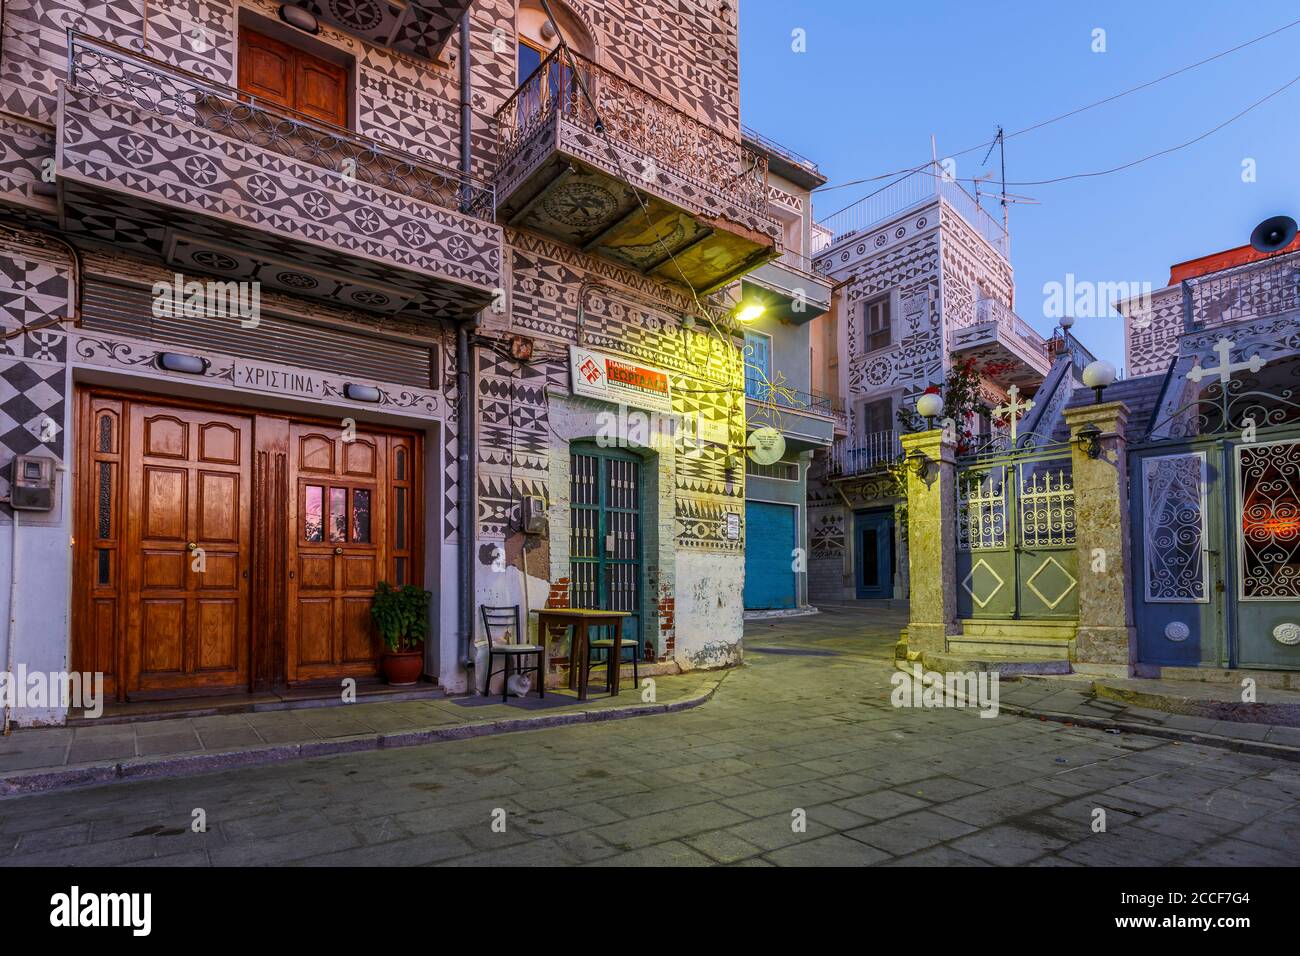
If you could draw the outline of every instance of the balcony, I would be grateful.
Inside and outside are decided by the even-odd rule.
[[[955,354],[976,358],[985,374],[1007,385],[1017,385],[1023,389],[1037,387],[1050,371],[1051,359],[1047,341],[1013,311],[997,299],[980,299],[976,304],[973,323],[953,328],[949,330],[949,350]]]
[[[878,189],[820,221],[818,225],[831,234],[829,242],[818,250],[818,254],[848,238],[873,229],[907,213],[919,210],[940,201],[944,202],[974,229],[1005,259],[1010,259],[1010,238],[1003,225],[983,208],[979,200],[972,196],[957,182],[946,178],[938,166],[927,166]]]
[[[779,254],[781,229],[768,213],[766,161],[737,142],[562,46],[551,53],[497,113],[498,165],[496,180],[501,217],[507,224],[538,231],[647,275],[692,286],[700,295],[718,289]]]
[[[807,450],[830,447],[837,430],[843,431],[846,421],[843,401],[837,397],[789,388],[783,385],[766,383],[757,378],[747,377],[746,382],[746,420],[750,428],[765,426],[774,427],[782,433],[790,450]]]
[[[70,233],[159,256],[178,271],[257,281],[272,289],[323,299],[346,307],[432,319],[458,318],[488,305],[500,283],[502,231],[496,224],[492,186],[342,129],[330,127],[111,44],[69,34],[68,79],[60,94],[57,129],[60,212]]]
[[[871,433],[852,440],[845,438],[837,439],[831,449],[827,473],[829,478],[846,478],[881,470],[902,457],[902,448],[898,432],[893,430]]]
[[[762,264],[743,279],[745,301],[760,300],[767,306],[767,314],[782,321],[803,324],[828,312],[831,306],[832,282],[814,271],[812,260],[803,255],[787,250],[776,259]]]
[[[1267,318],[1300,311],[1300,253],[1291,253],[1186,280],[1185,331],[1200,331],[1248,319]]]

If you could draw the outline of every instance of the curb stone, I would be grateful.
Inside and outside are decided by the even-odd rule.
[[[19,772],[0,776],[0,797],[9,797],[123,781],[183,776],[262,765],[283,761],[398,748],[569,725],[671,713],[691,709],[709,701],[731,671],[725,671],[702,692],[678,701],[545,715],[407,731],[397,731],[287,744],[277,744],[208,753],[184,753]]]

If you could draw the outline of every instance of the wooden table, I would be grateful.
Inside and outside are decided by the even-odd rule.
[[[631,612],[593,609],[569,609],[548,608],[538,610],[538,642],[547,640],[550,625],[572,630],[568,687],[572,689],[577,686],[579,700],[586,700],[590,661],[589,644],[589,629],[594,626],[613,626],[613,644],[608,672],[608,683],[613,695],[618,695],[621,667],[622,619],[629,616]]]

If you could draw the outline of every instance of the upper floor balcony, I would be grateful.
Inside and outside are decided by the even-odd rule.
[[[999,300],[986,298],[977,301],[972,322],[963,325],[959,317],[950,317],[948,348],[952,353],[978,359],[985,373],[1007,385],[1017,385],[1023,389],[1039,385],[1051,369],[1052,357],[1046,340],[1026,322]]]
[[[557,47],[501,107],[496,118],[499,153],[496,181],[501,217],[507,224],[536,230],[645,274],[689,285],[702,294],[726,285],[780,253],[781,229],[767,211],[767,163],[743,145],[565,47]]]
[[[1300,253],[1291,253],[1214,272],[1184,281],[1184,331],[1199,331],[1248,319],[1273,317],[1300,310]]]
[[[985,210],[978,199],[966,191],[959,182],[945,176],[937,166],[927,165],[864,197],[821,220],[818,224],[830,233],[830,239],[817,249],[818,255],[844,240],[873,229],[907,213],[919,210],[937,202],[944,202],[957,213],[974,229],[1005,259],[1010,260],[1010,238],[1003,224]]]
[[[70,233],[161,257],[176,270],[259,282],[272,289],[324,299],[342,306],[431,318],[458,318],[488,305],[500,283],[502,231],[496,224],[493,186],[433,163],[111,44],[69,33],[68,78],[60,94],[57,124],[57,164],[61,215]]]
[[[744,301],[758,300],[765,304],[768,314],[783,321],[802,324],[830,311],[832,296],[832,281],[814,271],[812,259],[787,249],[777,258],[762,264],[744,278]]]
[[[902,457],[902,447],[897,430],[885,430],[851,438],[845,437],[836,439],[831,449],[827,467],[827,475],[831,478],[851,477],[884,469]]]
[[[765,382],[760,378],[751,376],[746,378],[746,420],[751,428],[763,425],[774,427],[783,434],[789,448],[797,451],[829,447],[837,432],[842,433],[846,424],[845,406],[841,398]]]

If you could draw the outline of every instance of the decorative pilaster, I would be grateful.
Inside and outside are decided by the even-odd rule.
[[[957,617],[956,579],[956,488],[955,444],[944,440],[944,431],[935,429],[901,436],[901,443],[907,459],[908,541],[908,558],[910,585],[910,615],[908,629],[908,651],[943,653],[947,637],[961,632]],[[922,454],[927,463],[924,475],[918,475],[914,464]]]
[[[1110,402],[1067,409],[1064,414],[1071,432],[1079,590],[1079,614],[1074,669],[1081,673],[1131,675],[1136,649],[1130,578],[1134,572],[1131,563],[1126,426],[1130,409],[1122,402]],[[1098,457],[1092,458],[1079,443],[1080,430],[1097,428]]]

